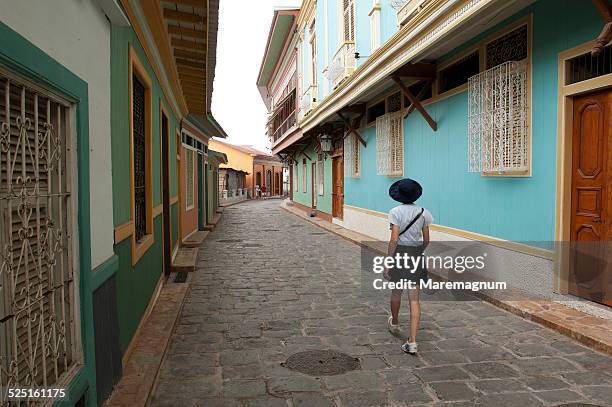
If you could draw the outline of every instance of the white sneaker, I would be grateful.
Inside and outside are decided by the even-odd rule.
[[[416,354],[418,346],[416,342],[408,342],[408,341],[402,345],[401,348],[403,352],[411,354]]]
[[[391,316],[389,316],[388,321],[388,326],[389,332],[395,335],[399,334],[400,329],[399,328],[399,324],[392,324],[392,321],[393,317]]]

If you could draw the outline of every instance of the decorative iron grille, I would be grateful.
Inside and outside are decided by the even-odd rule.
[[[393,94],[387,98],[387,113],[391,113],[400,111],[402,107],[402,100],[401,95],[398,91],[397,93]]]
[[[19,405],[37,405],[34,401],[19,402],[6,400],[6,388],[34,388],[67,383],[79,356],[75,328],[75,312],[77,297],[73,266],[71,187],[73,173],[70,167],[71,124],[69,103],[10,74],[0,71],[0,344],[0,406]]]
[[[135,212],[134,217],[135,235],[136,241],[140,241],[147,233],[146,216],[146,147],[145,124],[145,88],[136,75],[133,75],[133,107],[133,147],[134,183],[134,208]]]
[[[359,141],[356,135],[352,133],[349,134],[344,137],[344,175],[347,177],[359,177],[360,161],[360,150]]]
[[[469,105],[468,132],[468,149],[469,171],[474,172],[495,173],[524,172],[529,170],[528,114],[527,97],[528,93],[527,72],[527,62],[523,60],[518,62],[507,62],[483,72],[470,78],[468,94]]]
[[[489,69],[509,61],[520,61],[528,57],[528,29],[527,25],[524,25],[503,36],[492,41],[486,45],[486,69]]]
[[[403,175],[403,135],[402,128],[403,114],[400,110],[399,112],[389,113],[376,119],[376,153],[377,175],[398,176]]]
[[[594,78],[612,73],[612,46],[606,46],[600,54],[596,57],[592,57],[590,52],[580,55],[569,60],[569,77],[568,84],[571,84]]]

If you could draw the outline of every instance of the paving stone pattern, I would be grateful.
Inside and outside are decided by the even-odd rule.
[[[361,287],[360,247],[280,209],[278,200],[246,202],[227,208],[221,221],[200,247],[198,269],[191,277],[191,288],[160,373],[151,406],[300,406],[398,406],[417,405],[440,406],[553,406],[578,402],[603,406],[612,404],[612,358],[584,347],[564,336],[480,301],[424,301],[418,356],[403,355],[399,346],[406,337],[395,337],[387,332],[387,292],[365,292]],[[341,375],[313,377],[280,366],[291,354],[312,349],[338,350],[360,359],[361,369]],[[408,331],[409,315],[406,302],[399,317],[404,332]]]

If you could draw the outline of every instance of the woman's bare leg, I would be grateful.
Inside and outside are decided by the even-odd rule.
[[[394,289],[391,293],[390,305],[392,318],[392,324],[396,325],[397,323],[398,325],[398,316],[401,304],[401,299],[402,291],[404,290],[398,289]]]
[[[420,307],[419,288],[417,288],[408,290],[409,299],[410,307],[410,335],[409,342],[416,342],[417,331],[419,326],[420,320],[420,316],[421,312]],[[399,305],[398,308],[399,311]]]

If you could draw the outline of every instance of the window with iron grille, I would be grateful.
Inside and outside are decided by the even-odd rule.
[[[399,176],[403,175],[403,134],[402,130],[403,112],[399,111],[397,112],[389,113],[376,119],[376,152],[377,174],[389,176]]]
[[[72,237],[77,229],[74,213],[75,198],[72,194],[72,186],[77,175],[70,163],[75,163],[72,121],[72,107],[69,102],[7,71],[0,70],[0,390],[0,406],[32,405],[6,400],[6,388],[37,388],[69,383],[74,375],[73,367],[80,363],[78,300],[73,265],[78,254]]]
[[[478,75],[470,78],[468,90],[468,149],[469,171],[486,173],[505,174],[528,173],[529,167],[528,91],[527,60],[517,62],[509,61],[487,70]]]
[[[526,59],[528,56],[528,28],[526,24],[486,44],[486,50],[485,54],[486,58],[486,69],[490,69],[494,67],[509,61],[520,61]]]
[[[342,0],[343,4],[343,37],[345,42],[354,42],[355,38],[355,0]]]
[[[133,119],[133,157],[134,177],[133,181],[134,185],[134,216],[135,238],[138,243],[147,233],[146,174],[146,133],[145,125],[146,121],[145,88],[141,81],[138,79],[137,75],[133,75],[132,87],[133,97],[132,101]]]
[[[360,144],[359,140],[355,134],[351,132],[351,133],[345,136],[344,141],[344,174],[346,177],[350,177],[354,178],[359,177],[360,171]]]
[[[442,70],[438,74],[438,93],[443,93],[449,91],[467,83],[470,77],[479,73],[480,69],[480,65],[479,52],[477,51],[454,63],[448,67]]]
[[[590,52],[581,55],[568,60],[569,70],[568,84],[572,84],[612,73],[612,46],[606,46],[600,54],[596,57],[592,57]]]
[[[185,195],[186,209],[188,210],[194,208],[194,188],[195,190],[194,181],[194,151],[184,147],[186,160],[185,161],[185,169],[186,191]]]
[[[299,166],[296,162],[295,167],[295,192],[299,192]]]

